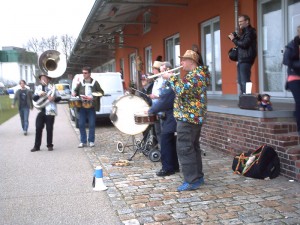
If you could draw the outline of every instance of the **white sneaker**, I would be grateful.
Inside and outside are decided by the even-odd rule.
[[[94,142],[90,142],[89,145],[90,147],[94,147],[95,146]]]
[[[80,143],[78,146],[78,148],[83,148],[84,147],[84,143]]]

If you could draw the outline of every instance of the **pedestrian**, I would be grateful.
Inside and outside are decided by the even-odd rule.
[[[289,42],[285,49],[284,55],[283,58],[283,64],[287,66],[287,76],[288,74],[286,88],[290,90],[291,91],[295,101],[295,116],[296,118],[298,135],[300,136],[300,24],[297,28],[297,36],[295,36],[293,40]]]
[[[162,76],[166,79],[169,79],[170,84],[175,93],[174,108],[174,116],[177,122],[177,153],[179,161],[184,178],[184,182],[176,189],[179,191],[183,191],[194,190],[200,187],[204,182],[204,174],[202,170],[202,159],[199,139],[200,137],[202,125],[205,120],[207,111],[207,89],[210,83],[210,74],[206,66],[199,66],[199,55],[195,52],[191,50],[187,50],[183,56],[180,56],[182,69],[187,72],[182,78],[175,76],[169,73],[166,73]]]
[[[13,109],[15,106],[17,101],[18,103],[18,108],[21,121],[21,125],[23,130],[23,134],[26,136],[28,131],[29,123],[29,119],[28,121],[30,109],[32,110],[33,109],[32,96],[32,91],[26,87],[26,81],[24,80],[20,80],[19,85],[20,85],[20,89],[18,89],[14,96],[12,107]]]
[[[246,83],[251,81],[251,68],[254,63],[255,59],[257,55],[257,38],[256,31],[251,25],[249,16],[245,15],[241,15],[238,19],[238,22],[241,33],[240,35],[234,32],[228,35],[229,39],[237,46],[238,54],[237,72],[238,74],[238,82],[240,89],[241,94],[246,94]]]
[[[100,111],[100,97],[104,95],[104,92],[101,87],[97,80],[93,79],[91,76],[91,68],[87,66],[82,68],[83,80],[76,86],[72,95],[74,96],[80,96],[82,102],[82,106],[79,110],[79,122],[80,138],[80,142],[77,148],[84,148],[89,142],[89,147],[95,147],[95,133],[96,111]],[[88,138],[87,139],[86,124],[87,119],[88,120],[89,128]]]
[[[176,128],[176,121],[173,114],[173,110],[175,95],[174,91],[170,87],[169,82],[164,80],[160,93],[160,97],[159,97],[157,102],[148,110],[148,114],[159,114],[160,112],[161,134],[160,142],[161,160],[162,168],[155,174],[158,176],[168,176],[174,174],[175,172],[179,172],[179,166],[177,154],[176,149],[176,134],[175,136]],[[171,69],[172,65],[168,62],[163,62],[161,66],[161,72],[167,71],[167,69]]]
[[[47,138],[47,147],[49,151],[53,151],[53,131],[55,119],[55,116],[57,116],[57,104],[61,99],[59,92],[55,89],[55,85],[50,83],[52,78],[45,74],[40,74],[39,79],[42,85],[37,86],[35,90],[34,97],[33,95],[34,106],[37,106],[40,111],[36,118],[36,130],[34,147],[31,150],[31,152],[35,152],[40,150],[42,139],[42,135],[44,127],[46,124]]]

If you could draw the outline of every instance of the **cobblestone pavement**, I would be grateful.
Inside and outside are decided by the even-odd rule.
[[[123,224],[136,224],[153,225],[164,224],[168,225],[183,224],[203,224],[207,225],[220,224],[300,224],[300,184],[289,180],[281,176],[272,180],[260,180],[248,178],[233,174],[231,167],[232,157],[211,149],[205,149],[207,155],[202,157],[205,176],[205,184],[198,190],[180,193],[175,190],[183,181],[181,173],[165,177],[156,177],[155,172],[161,168],[160,162],[152,162],[139,151],[128,166],[121,167],[113,166],[112,163],[121,159],[128,159],[134,151],[126,147],[124,153],[117,152],[117,142],[121,141],[125,144],[129,136],[120,132],[112,125],[108,123],[99,123],[96,129],[96,147],[84,149],[93,166],[102,164],[104,172],[104,181],[108,188],[107,192]]]

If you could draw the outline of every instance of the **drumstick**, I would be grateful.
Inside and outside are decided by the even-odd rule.
[[[148,97],[148,95],[134,88],[131,88],[131,89],[136,91]]]

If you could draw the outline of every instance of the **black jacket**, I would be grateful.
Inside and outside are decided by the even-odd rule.
[[[154,84],[152,81],[151,83],[147,85],[148,86],[142,88],[141,91],[143,93],[139,93],[139,96],[143,98],[148,104],[150,107],[152,104],[152,99],[149,97],[147,96],[150,95],[152,92],[153,84]]]
[[[257,55],[257,39],[256,30],[250,25],[242,29],[242,33],[241,35],[236,37],[232,40],[234,43],[238,48],[238,62],[246,63],[250,63],[253,64],[255,59]]]
[[[287,71],[288,75],[299,75],[300,77],[300,63],[299,54],[300,40],[299,36],[297,36],[290,42],[289,42],[285,49],[285,51],[283,57],[283,64],[287,66],[288,66]]]

